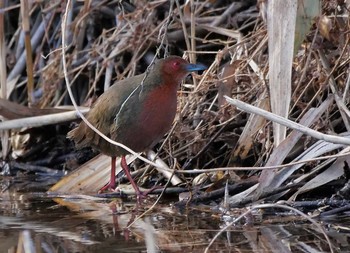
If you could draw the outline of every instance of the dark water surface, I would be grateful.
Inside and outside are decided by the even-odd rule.
[[[70,195],[63,198],[56,198],[48,197],[40,187],[41,180],[33,181],[31,179],[30,183],[16,182],[9,188],[2,191],[0,195],[0,252],[174,252],[204,252],[212,238],[225,226],[225,216],[207,206],[198,206],[180,211],[169,204],[157,204],[156,208],[140,219],[134,219],[153,204],[151,200],[135,212],[135,202],[126,202],[119,199],[98,199],[91,196],[76,196]],[[222,233],[209,248],[208,252],[330,252],[329,246],[323,234],[308,222],[302,221],[300,217],[271,214],[256,212],[251,216]],[[350,252],[350,221],[348,217],[338,218],[331,221],[322,221],[331,240],[334,252]],[[227,217],[236,217],[246,210],[238,209],[230,213]],[[0,178],[2,187],[6,187],[8,178]],[[127,228],[133,221],[133,225]]]

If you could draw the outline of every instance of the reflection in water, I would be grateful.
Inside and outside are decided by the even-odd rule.
[[[61,198],[53,199],[40,194],[22,193],[18,189],[3,191],[0,196],[0,252],[20,252],[20,247],[28,252],[158,252],[203,252],[210,241],[224,225],[221,215],[212,211],[208,206],[192,208],[182,212],[165,204],[159,206],[143,219],[136,219],[149,205],[143,206],[144,210],[134,211],[134,203],[127,203],[117,199],[112,200],[95,198],[90,196],[79,196],[82,198]],[[321,233],[308,223],[301,222],[299,217],[280,217],[275,214],[260,216],[256,215],[250,218],[248,224],[238,224],[221,235],[210,248],[210,252],[312,252],[329,252],[328,245]],[[329,235],[336,249],[346,252],[349,247],[349,238],[347,233],[337,233],[333,228],[338,222],[333,220],[329,228]],[[344,229],[350,222],[344,219],[341,224]],[[132,227],[128,228],[130,222],[134,222]],[[237,214],[241,213],[241,209],[237,209]]]

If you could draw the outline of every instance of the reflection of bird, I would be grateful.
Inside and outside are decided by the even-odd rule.
[[[150,148],[156,144],[170,128],[176,113],[177,101],[177,90],[180,83],[191,71],[203,70],[207,68],[200,64],[190,64],[183,59],[177,56],[170,56],[170,57],[157,61],[153,67],[149,72],[120,81],[111,86],[105,93],[100,96],[87,115],[87,120],[104,134],[114,140],[127,146],[136,152],[144,151]],[[78,127],[69,132],[67,136],[75,141],[77,148],[90,146],[111,157],[111,173],[110,182],[100,190],[115,189],[115,161],[116,157],[121,156],[121,166],[130,182],[135,190],[138,198],[142,197],[142,193],[132,178],[126,161],[125,156],[128,152],[121,148],[111,144],[103,139],[83,122],[81,122]]]

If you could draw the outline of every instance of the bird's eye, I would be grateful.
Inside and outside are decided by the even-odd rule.
[[[174,63],[172,64],[174,69],[178,69],[180,65],[180,62],[178,61],[174,61],[176,62],[172,62]]]

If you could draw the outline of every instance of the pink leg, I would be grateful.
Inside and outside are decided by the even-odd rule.
[[[151,192],[155,189],[159,188],[158,187],[154,187],[151,189],[145,192],[141,192],[139,188],[133,179],[130,173],[129,167],[126,162],[125,156],[121,156],[121,166],[125,173],[129,181],[133,187],[136,193],[138,201],[139,201],[144,198]],[[116,157],[111,157],[111,172],[110,179],[109,183],[104,186],[100,189],[98,193],[100,193],[107,190],[113,190],[116,188],[115,177],[115,172],[116,168],[115,167]]]
[[[121,166],[125,173],[128,179],[132,185],[136,193],[137,197],[138,204],[139,203],[141,202],[139,201],[147,197],[148,194],[159,187],[156,186],[151,189],[144,192],[140,191],[139,187],[137,185],[133,179],[130,173],[129,168],[129,167],[126,162],[125,156],[122,156],[121,159]]]
[[[111,157],[111,172],[110,179],[109,183],[104,186],[100,189],[98,193],[100,193],[106,190],[114,190],[116,188],[115,177],[115,169],[116,171],[115,165],[116,161],[116,157]]]
[[[129,167],[126,162],[125,156],[122,156],[121,159],[121,166],[125,173],[129,181],[132,185],[136,193],[138,199],[145,197],[141,191],[140,192],[139,188],[133,179],[130,173],[129,168]]]

